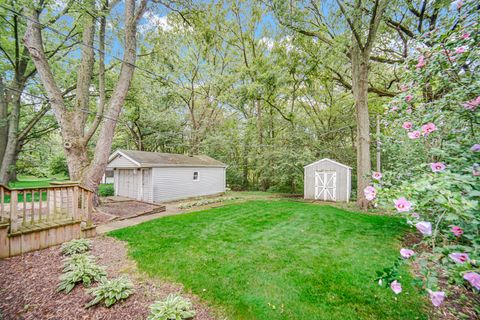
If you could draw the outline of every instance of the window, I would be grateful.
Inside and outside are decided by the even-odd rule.
[[[195,171],[193,174],[193,179],[194,181],[198,181],[199,179],[199,172]]]

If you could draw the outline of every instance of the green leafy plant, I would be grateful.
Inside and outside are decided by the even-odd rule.
[[[84,287],[89,287],[93,282],[102,280],[106,275],[104,268],[96,265],[93,260],[93,257],[85,254],[74,254],[66,259],[65,258],[64,270],[63,268],[64,273],[60,277],[60,283],[58,287],[58,291],[62,291],[69,293],[74,288],[77,283],[83,283]]]
[[[98,194],[101,198],[102,197],[114,196],[114,188],[113,184],[100,184],[98,190]]]
[[[134,293],[133,284],[128,277],[123,276],[118,278],[110,280],[106,279],[101,279],[98,286],[87,290],[88,293],[93,294],[94,298],[84,307],[88,308],[93,306],[103,301],[106,307],[109,307],[121,300],[127,299],[130,295]]]
[[[91,249],[91,241],[87,239],[75,239],[70,241],[63,244],[62,243],[61,249],[63,254],[68,255],[78,254],[83,253]]]
[[[430,296],[433,306],[438,307],[442,302],[449,285],[453,283],[478,290],[480,250],[480,216],[479,159],[480,146],[477,133],[479,121],[478,108],[480,104],[480,79],[477,64],[472,62],[480,53],[480,49],[475,44],[477,39],[472,36],[478,34],[480,26],[473,22],[478,20],[478,9],[475,3],[466,2],[459,16],[453,15],[446,17],[445,26],[441,31],[424,34],[421,40],[431,45],[421,49],[418,57],[407,62],[402,92],[393,99],[384,118],[383,152],[396,161],[386,161],[383,174],[366,191],[377,206],[404,216],[408,223],[422,236],[421,241],[404,250],[417,250],[413,259],[419,267],[420,277],[417,282]],[[396,276],[397,262],[392,269],[385,269],[377,274],[379,280],[392,281]],[[439,281],[441,277],[449,281]]]
[[[148,315],[148,320],[176,320],[189,319],[195,316],[196,312],[192,308],[192,304],[189,299],[185,298],[178,295],[170,294],[165,300],[161,301],[157,301],[150,306],[151,312],[149,316]]]
[[[183,203],[179,205],[178,206],[179,209],[186,209],[194,207],[206,205],[216,203],[221,203],[226,201],[235,200],[239,198],[237,197],[224,197],[220,198],[215,198],[202,200],[196,201],[195,202]]]

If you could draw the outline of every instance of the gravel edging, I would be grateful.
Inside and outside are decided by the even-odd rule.
[[[79,319],[113,319],[146,319],[149,312],[149,305],[156,300],[163,299],[169,294],[182,292],[183,286],[148,278],[139,273],[134,262],[128,258],[127,249],[124,243],[118,240],[104,236],[100,236],[92,239],[92,249],[90,253],[96,257],[97,264],[106,267],[109,279],[126,273],[135,285],[135,293],[126,300],[108,308],[101,305],[86,310],[84,306],[91,298],[81,284],[76,286],[69,294],[61,293],[56,291],[60,276],[64,257],[60,251],[60,246],[53,247],[10,258],[0,260],[0,319],[4,320],[17,319],[56,319],[60,320]],[[191,299],[197,314],[194,320],[214,320],[213,311],[192,294],[181,294]]]

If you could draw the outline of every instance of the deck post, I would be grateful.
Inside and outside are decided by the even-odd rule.
[[[93,223],[92,219],[93,205],[93,199],[92,194],[91,192],[87,192],[88,201],[87,204],[87,219],[86,223],[87,227],[90,227]]]
[[[18,207],[18,193],[15,189],[11,191],[10,204],[10,228],[11,226],[10,232],[14,232],[18,230],[18,211],[17,213]]]
[[[79,188],[80,187],[76,186],[73,188],[72,211],[72,216],[73,220],[78,220],[79,218],[79,205],[78,207],[79,201]]]

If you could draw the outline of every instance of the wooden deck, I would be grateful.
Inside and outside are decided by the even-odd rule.
[[[91,236],[95,234],[95,229],[92,218],[93,207],[92,202],[94,192],[77,184],[69,184],[38,188],[13,189],[0,185],[0,258],[11,256],[56,245],[75,238]]]

